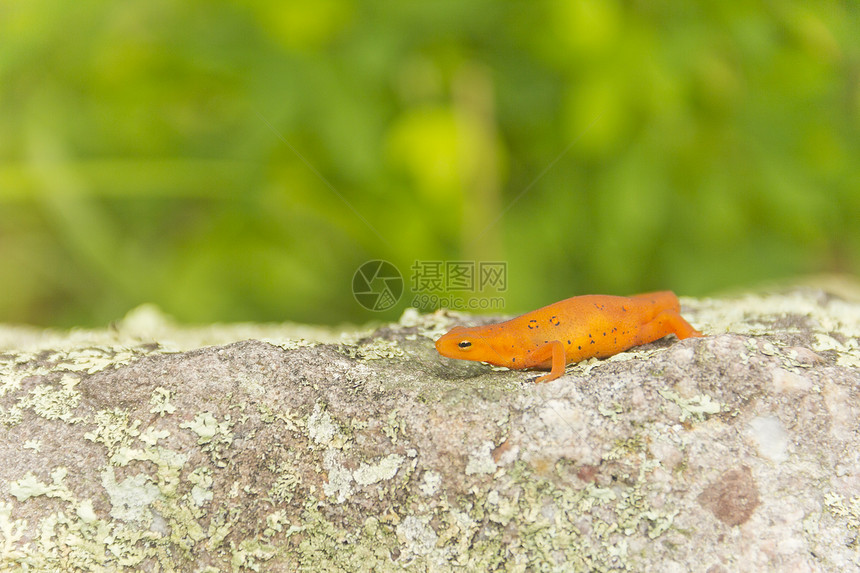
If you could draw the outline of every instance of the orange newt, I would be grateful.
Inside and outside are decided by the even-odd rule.
[[[704,336],[680,316],[680,302],[672,291],[662,291],[626,297],[602,295],[583,295],[564,300],[501,323],[472,327],[457,326],[438,339],[434,345],[441,355],[452,358],[484,362],[513,369],[537,368],[550,369],[549,373],[538,377],[534,382],[551,381],[563,375],[566,365],[594,357],[605,358],[674,333],[679,339]]]

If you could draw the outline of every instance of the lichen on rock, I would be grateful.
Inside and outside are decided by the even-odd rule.
[[[709,337],[679,341],[671,337],[612,358],[572,365],[561,379],[535,386],[532,373],[455,362],[436,355],[431,339],[466,315],[407,313],[400,323],[343,333],[308,327],[239,325],[193,329],[175,327],[151,308],[139,310],[112,330],[35,333],[0,329],[0,570],[127,571],[146,570],[231,571],[558,570],[563,571],[656,570],[844,570],[857,563],[860,440],[856,431],[860,398],[860,306],[814,290],[800,289],[772,295],[684,301],[684,314]]]

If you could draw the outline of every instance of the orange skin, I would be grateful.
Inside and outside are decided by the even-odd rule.
[[[451,358],[484,362],[513,369],[537,368],[551,371],[534,380],[540,382],[555,380],[563,374],[567,363],[575,363],[592,357],[605,358],[674,333],[679,339],[704,336],[680,316],[680,304],[675,294],[669,290],[625,297],[602,295],[588,295],[569,298],[504,322],[484,326],[468,327],[457,326],[438,339],[434,345],[441,355]]]

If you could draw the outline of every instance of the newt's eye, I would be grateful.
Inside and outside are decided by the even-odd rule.
[[[464,340],[460,342],[459,341],[458,345],[461,349],[465,349],[470,347],[472,343],[470,341]]]

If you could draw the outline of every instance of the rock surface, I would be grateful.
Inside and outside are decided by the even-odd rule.
[[[6,327],[0,333],[0,570],[63,571],[386,571],[390,570],[435,571],[845,571],[860,568],[860,305],[803,288],[778,295],[684,301],[684,315],[709,337],[677,341],[674,336],[606,360],[581,362],[556,381],[535,386],[533,372],[498,371],[481,364],[453,361],[437,356],[431,341],[454,323],[478,320],[446,313],[405,315],[399,323],[364,332],[341,332],[293,326],[233,326],[180,330],[145,308],[106,331],[56,333]]]

